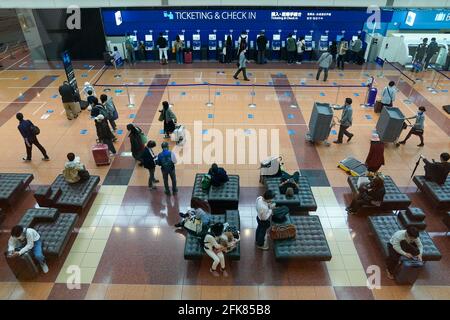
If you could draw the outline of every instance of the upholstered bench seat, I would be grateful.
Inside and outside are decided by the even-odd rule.
[[[200,242],[198,237],[190,233],[187,233],[186,238],[184,252],[184,258],[187,260],[193,260],[200,259],[206,254],[203,246]],[[228,222],[230,226],[233,226],[240,230],[240,221],[239,212],[236,210],[227,210],[224,215],[220,214],[212,215],[210,224],[221,222],[221,223]],[[237,246],[233,251],[225,254],[226,257],[232,260],[240,260],[240,242]]]
[[[20,194],[22,192],[28,187],[30,183],[34,178],[33,174],[9,173],[0,173],[0,206],[10,206],[17,198]]]
[[[379,244],[382,249],[383,254],[386,258],[388,255],[388,250],[387,245],[390,240],[392,236],[396,231],[404,229],[404,227],[395,215],[384,215],[382,216],[369,216],[369,224],[374,232],[377,240]],[[442,256],[439,250],[435,245],[428,233],[425,231],[420,231],[420,239],[423,245],[423,261],[439,261],[442,257]]]
[[[411,203],[410,198],[405,193],[401,192],[397,185],[395,183],[390,176],[385,176],[384,181],[385,193],[384,198],[381,204],[380,208],[387,210],[396,210],[407,209]],[[356,195],[359,193],[357,186],[358,177],[348,176],[347,181],[353,193]]]
[[[279,186],[281,182],[281,177],[268,177],[264,179],[265,186],[267,190],[271,190],[275,194],[274,201],[278,206],[287,206],[290,210],[290,214],[297,213],[306,213],[310,211],[317,211],[317,205],[309,182],[307,177],[301,176],[299,178],[299,187],[298,194],[294,194],[293,198],[288,198],[280,192]]]
[[[450,210],[450,176],[448,176],[444,184],[440,185],[434,182],[426,180],[424,176],[416,176],[412,179],[416,185],[425,195],[434,207],[438,210]]]
[[[292,259],[314,261],[329,261],[332,257],[320,220],[318,216],[289,216],[288,220],[283,223],[293,223],[296,227],[296,239],[274,240],[274,245],[275,258],[278,260],[285,260]]]
[[[411,207],[406,210],[401,210],[398,215],[398,217],[403,226],[407,227],[408,226],[413,226],[420,230],[425,230],[427,225],[426,224],[424,220],[425,220],[425,214],[422,209],[414,207]]]

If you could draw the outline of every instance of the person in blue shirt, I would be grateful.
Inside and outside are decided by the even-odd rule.
[[[27,162],[31,161],[32,157],[32,146],[34,145],[42,152],[44,161],[49,161],[50,159],[44,147],[40,144],[34,131],[35,125],[29,120],[25,120],[22,113],[17,113],[16,118],[19,122],[18,129],[24,139],[25,144],[26,148],[27,157],[22,159]]]
[[[176,180],[175,165],[177,161],[175,154],[169,150],[169,145],[166,141],[161,144],[162,152],[158,154],[157,160],[157,164],[161,167],[161,171],[163,176],[163,180],[165,189],[165,194],[170,196],[171,195],[168,182],[168,177],[170,176],[172,183],[172,190],[174,195],[177,194],[178,188],[177,190]]]
[[[347,136],[347,142],[351,142],[350,141],[354,135],[348,131],[348,129],[352,124],[352,118],[353,112],[351,104],[352,104],[352,100],[351,98],[347,98],[346,97],[344,106],[337,107],[333,107],[334,110],[343,110],[341,117],[340,124],[340,126],[338,134],[338,139],[334,141],[333,142],[337,144],[341,144],[342,143],[343,135]]]
[[[420,139],[420,144],[416,146],[420,147],[424,146],[424,138],[423,140],[424,126],[425,116],[424,114],[426,110],[425,106],[420,106],[416,115],[411,117],[405,118],[405,120],[408,119],[415,119],[415,123],[412,127],[407,135],[404,139],[403,141],[398,142],[397,146],[401,144],[405,144],[407,140],[412,136],[410,135],[417,135]]]

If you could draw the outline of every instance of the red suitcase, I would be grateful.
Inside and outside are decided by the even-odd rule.
[[[107,145],[105,144],[97,144],[92,147],[92,150],[93,156],[97,166],[104,165],[109,165],[110,163],[109,150]]]
[[[189,64],[193,63],[192,62],[192,52],[184,52],[184,63]]]

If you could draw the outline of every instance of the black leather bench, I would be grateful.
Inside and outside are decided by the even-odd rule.
[[[204,250],[203,246],[200,242],[198,237],[188,232],[186,236],[185,246],[184,251],[184,258],[187,260],[197,260],[202,258],[206,254]],[[222,223],[228,222],[230,225],[235,227],[240,231],[240,219],[238,210],[227,210],[224,215],[220,214],[212,216],[210,224],[221,222]],[[240,260],[240,243],[238,242],[237,246],[234,250],[224,255],[231,260]]]
[[[29,185],[34,178],[33,174],[11,173],[0,173],[0,206],[3,207],[11,206],[17,199],[20,195]]]
[[[296,239],[274,240],[273,242],[275,258],[279,261],[292,259],[310,261],[330,261],[332,257],[325,234],[318,216],[292,216],[288,215],[287,221],[283,222],[283,224],[293,223],[296,227]]]
[[[422,209],[414,207],[410,207],[406,210],[402,210],[398,212],[398,217],[402,225],[406,227],[409,226],[413,226],[417,228],[419,230],[425,230],[427,225],[426,224],[424,220],[425,220],[425,214],[422,210]]]
[[[271,190],[275,196],[273,200],[277,206],[286,206],[290,209],[290,213],[306,213],[306,214],[310,211],[317,211],[317,206],[309,181],[307,177],[301,176],[299,178],[299,187],[298,194],[294,194],[293,198],[288,198],[280,192],[279,186],[281,182],[281,177],[268,177],[264,179],[264,183],[267,190]]]
[[[238,208],[240,190],[239,179],[239,175],[229,175],[229,181],[223,185],[219,187],[212,186],[206,191],[202,189],[201,182],[204,175],[198,173],[195,178],[192,195],[192,197],[196,197],[209,202],[211,209],[211,214],[224,214],[226,210],[237,210]]]
[[[421,190],[433,205],[435,209],[440,210],[447,211],[445,210],[450,210],[450,176],[448,176],[444,184],[440,185],[434,182],[426,180],[424,176],[414,176],[413,180],[419,190]]]
[[[377,240],[382,250],[383,255],[386,257],[388,256],[388,250],[387,245],[391,238],[393,234],[397,231],[404,229],[404,227],[397,217],[398,216],[392,215],[384,215],[380,216],[369,216],[369,224],[374,233]],[[420,239],[423,245],[423,257],[422,255],[424,261],[437,261],[441,260],[442,256],[439,250],[435,245],[428,233],[425,231],[420,231]]]
[[[402,192],[400,190],[390,176],[384,176],[384,182],[385,192],[384,198],[381,204],[380,209],[389,210],[398,210],[407,209],[411,203],[409,196]],[[351,176],[346,179],[355,197],[359,192],[357,186],[358,177]],[[376,207],[374,206],[368,206],[371,207]]]
[[[450,212],[446,212],[444,216],[443,221],[444,225],[446,226],[449,231],[450,229]]]
[[[91,176],[87,181],[70,184],[66,182],[62,174],[60,174],[50,186],[40,186],[36,191],[34,195],[36,200],[41,207],[50,207],[59,209],[62,212],[81,212],[95,192],[97,186],[100,181],[100,176]]]

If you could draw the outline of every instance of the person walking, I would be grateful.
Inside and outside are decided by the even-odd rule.
[[[426,109],[424,106],[420,106],[416,115],[414,116],[405,118],[405,120],[408,119],[415,119],[415,123],[410,130],[406,137],[402,141],[398,142],[397,146],[401,144],[405,144],[407,140],[412,136],[410,135],[417,135],[420,139],[420,144],[416,146],[420,147],[424,146],[424,137],[423,139],[424,129],[425,115]]]
[[[156,189],[156,186],[154,186],[154,183],[158,183],[160,181],[155,178],[156,158],[157,158],[154,153],[152,149],[156,146],[156,142],[152,140],[148,141],[142,153],[141,160],[144,167],[145,168],[149,171],[149,174],[148,187],[152,190]]]
[[[247,40],[248,42],[248,36],[246,31],[242,31],[240,37],[239,35],[238,44],[238,49],[239,47],[238,53],[238,57],[241,51],[245,49],[246,51],[248,46]]]
[[[26,148],[26,152],[27,156],[22,160],[28,162],[32,160],[32,146],[35,145],[41,152],[43,156],[43,161],[49,161],[50,159],[44,147],[40,143],[37,138],[38,130],[36,126],[29,120],[25,120],[22,113],[17,113],[16,118],[19,122],[18,129],[24,139],[25,144]]]
[[[417,73],[423,70],[423,61],[427,52],[427,48],[428,38],[424,38],[421,44],[419,44],[417,48],[413,59],[412,68],[412,72],[416,72]]]
[[[427,69],[429,65],[430,61],[435,54],[439,52],[439,46],[437,42],[435,37],[434,37],[430,39],[432,40],[431,41],[427,48],[426,52],[426,56],[424,62],[424,70],[428,70]]]
[[[233,57],[233,44],[232,39],[230,35],[228,35],[226,41],[226,43],[225,62],[229,64],[232,61]]]
[[[381,167],[381,166],[385,164],[384,153],[384,142],[381,142],[378,133],[374,132],[372,134],[369,152],[365,161],[365,165],[366,165],[368,171],[376,173]]]
[[[99,142],[107,145],[111,155],[116,155],[116,150],[113,144],[113,142],[114,136],[108,124],[107,120],[103,114],[100,114],[94,118],[95,122],[96,130]]]
[[[127,51],[127,55],[128,61],[130,64],[134,65],[136,60],[135,55],[135,50],[133,41],[131,37],[131,35],[127,34],[125,45]]]
[[[337,52],[338,52],[337,43],[336,41],[332,41],[332,43],[329,48],[329,51],[332,56],[333,62],[331,68],[334,68],[336,66]]]
[[[303,57],[305,49],[305,41],[303,35],[302,37],[301,35],[297,41],[297,45],[296,43],[297,49],[297,64],[301,64],[303,61]]]
[[[257,39],[257,51],[258,49],[257,58],[257,62],[258,64],[262,64],[266,63],[265,60],[266,51],[267,43],[267,39],[265,36],[264,32],[261,32]]]
[[[165,138],[170,138],[170,134],[175,130],[175,125],[177,121],[176,115],[175,114],[170,107],[168,102],[166,101],[162,101],[163,109],[159,111],[160,115],[158,120],[164,122],[163,128],[165,135],[164,139]]]
[[[397,89],[394,81],[390,81],[388,85],[383,90],[381,94],[381,103],[383,107],[392,107],[394,102],[396,98]]]
[[[181,39],[179,35],[176,36],[176,42],[175,40],[174,47],[175,51],[176,59],[177,64],[183,64],[183,55],[184,43]]]
[[[161,144],[162,152],[158,154],[157,160],[157,164],[161,167],[161,172],[162,172],[165,191],[165,194],[170,196],[171,194],[168,181],[169,175],[172,183],[172,190],[174,195],[176,195],[178,191],[177,187],[176,178],[175,165],[177,161],[175,154],[169,150],[169,145],[166,141]]]
[[[129,136],[130,142],[132,155],[135,160],[140,162],[140,165],[143,165],[142,156],[143,153],[147,142],[147,136],[143,133],[142,129],[135,125],[131,123],[127,125],[127,129],[129,133],[128,138]]]
[[[167,64],[167,58],[168,60],[167,51],[167,47],[168,43],[166,39],[166,38],[163,37],[163,33],[161,32],[156,42],[156,44],[159,50],[159,55],[160,63],[163,64]]]
[[[110,124],[113,131],[114,132],[116,131],[117,127],[116,123],[115,122],[118,118],[118,112],[116,108],[112,97],[109,97],[105,94],[101,94],[100,99],[101,103],[106,111],[106,117]]]
[[[287,63],[289,64],[293,64],[295,61],[295,55],[297,51],[297,49],[296,42],[292,35],[293,34],[289,34],[286,42],[287,58]]]
[[[318,61],[318,65],[319,65],[316,77],[316,80],[319,80],[322,69],[324,72],[324,82],[327,81],[328,75],[328,71],[332,63],[332,56],[330,52],[323,52]]]
[[[337,107],[333,107],[334,110],[343,110],[341,117],[339,130],[338,135],[338,139],[334,141],[333,142],[337,144],[341,144],[342,143],[343,135],[347,135],[347,142],[350,142],[354,135],[348,131],[348,128],[351,127],[352,123],[352,116],[353,112],[351,104],[352,104],[352,100],[351,98],[347,98],[346,97],[344,106]]]
[[[272,202],[275,196],[271,190],[267,190],[264,194],[256,199],[256,206],[257,216],[256,218],[257,222],[257,226],[255,234],[255,240],[257,248],[264,250],[268,250],[269,246],[266,240],[266,234],[271,224],[270,220],[273,213],[273,209],[276,205]]]
[[[348,42],[343,38],[342,38],[339,43],[338,46],[337,67],[338,69],[343,70],[344,70],[344,66],[346,53],[348,49]]]
[[[237,80],[238,80],[238,76],[241,71],[242,71],[244,78],[245,81],[250,81],[247,76],[246,70],[246,66],[248,62],[248,61],[245,55],[246,51],[246,49],[244,49],[240,52],[239,56],[238,69],[234,75],[233,78]]]
[[[62,98],[62,102],[66,113],[67,119],[70,120],[77,118],[79,113],[81,112],[81,108],[77,98],[76,93],[72,86],[70,85],[68,81],[64,81],[62,85],[59,88],[59,92]]]

